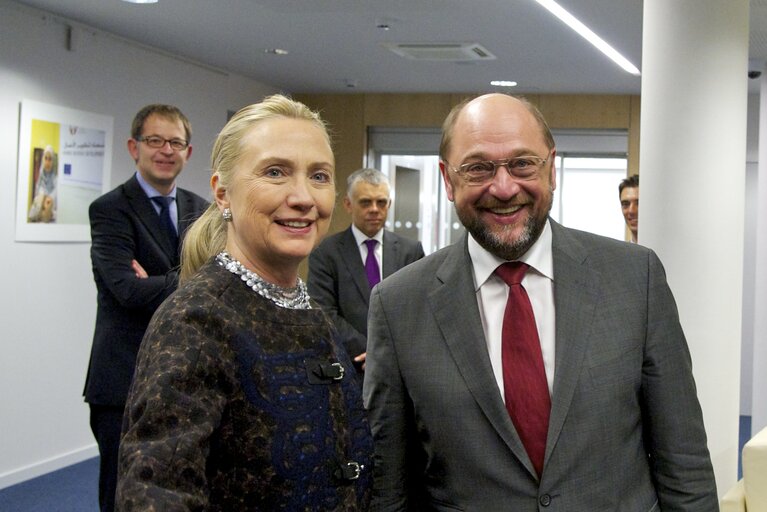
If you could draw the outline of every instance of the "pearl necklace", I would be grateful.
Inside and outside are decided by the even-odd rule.
[[[279,307],[291,309],[311,309],[310,298],[307,292],[306,286],[302,280],[298,278],[297,286],[293,288],[284,288],[266,281],[257,274],[249,270],[238,261],[232,258],[227,252],[223,251],[217,255],[216,260],[219,265],[225,268],[232,273],[239,276],[251,289],[263,297],[270,300]]]

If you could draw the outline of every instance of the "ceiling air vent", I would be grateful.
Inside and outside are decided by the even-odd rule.
[[[387,43],[384,46],[398,55],[409,59],[418,60],[441,61],[474,61],[493,60],[497,58],[482,45],[475,43]]]

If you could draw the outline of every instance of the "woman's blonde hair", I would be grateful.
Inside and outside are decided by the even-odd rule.
[[[277,118],[285,118],[310,121],[320,127],[330,143],[330,137],[325,124],[318,114],[303,104],[279,94],[267,97],[261,102],[244,107],[235,114],[222,129],[215,142],[211,157],[211,169],[213,174],[218,174],[220,187],[228,187],[243,151],[242,140],[256,124],[262,121]],[[180,281],[186,280],[198,271],[201,266],[225,248],[227,233],[227,226],[214,200],[199,219],[192,224],[186,233],[182,247],[181,258]]]

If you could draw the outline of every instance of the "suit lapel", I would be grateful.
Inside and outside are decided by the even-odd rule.
[[[460,241],[452,246],[451,253],[436,273],[437,283],[429,294],[429,299],[431,307],[449,351],[456,364],[467,387],[492,426],[506,443],[517,458],[525,464],[534,476],[535,471],[513,426],[498,389],[489,357],[477,302],[471,262],[468,252],[466,234]]]
[[[177,189],[177,194],[176,199],[178,211],[178,226],[179,240],[182,241],[186,231],[196,218],[198,213],[194,207],[194,202],[190,194],[181,189]]]
[[[356,240],[350,226],[339,239],[339,253],[351,276],[354,283],[366,305],[368,305],[371,291],[360,255],[360,251],[356,244]]]
[[[126,197],[140,222],[145,226],[150,236],[169,260],[169,266],[176,266],[178,258],[178,247],[174,248],[166,235],[162,226],[158,215],[151,202],[142,189],[135,176],[126,182],[124,186]]]
[[[444,339],[465,383],[493,427],[532,475],[536,473],[509,417],[499,393],[487,351],[475,294],[471,262],[464,237],[454,248],[436,274],[437,284],[429,295],[432,310],[439,324]],[[585,249],[563,228],[552,221],[553,237],[554,285],[556,316],[556,354],[554,387],[546,453],[547,460],[555,446],[568,413],[583,362],[600,288],[600,276],[587,265]]]
[[[391,233],[384,231],[383,236],[383,260],[382,279],[388,277],[404,265],[400,262],[399,239]]]
[[[556,444],[569,410],[580,373],[582,369],[584,355],[591,339],[590,332],[601,287],[599,274],[589,267],[586,260],[587,253],[580,243],[576,240],[562,227],[552,221],[553,242],[554,288],[556,325],[555,374],[546,455],[546,460]]]

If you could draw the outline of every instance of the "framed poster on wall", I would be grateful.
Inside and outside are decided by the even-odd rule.
[[[16,241],[43,242],[90,242],[88,211],[89,204],[109,188],[113,132],[113,117],[106,116],[28,100],[22,100],[20,114],[17,180]]]

